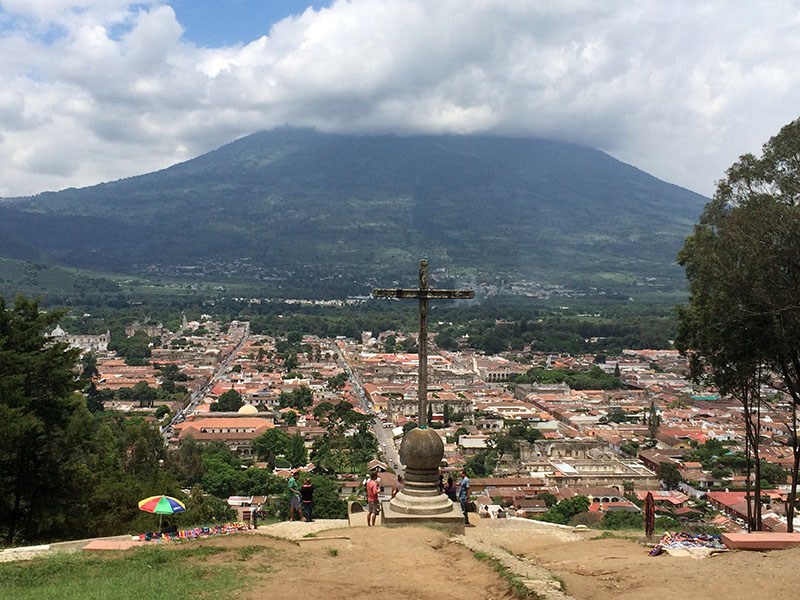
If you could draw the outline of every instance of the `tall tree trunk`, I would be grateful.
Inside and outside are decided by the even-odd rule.
[[[795,401],[792,406],[792,436],[793,464],[791,472],[791,486],[789,495],[787,499],[787,533],[793,533],[793,521],[798,479],[798,473],[800,470],[800,444],[798,444],[798,436],[797,402]]]
[[[750,446],[750,433],[749,416],[745,410],[746,422],[745,450],[746,464],[746,490],[747,518],[748,532],[751,532],[755,530],[751,502],[752,492],[751,494],[752,481],[751,483],[752,462]]]
[[[26,459],[26,449],[23,445],[19,450],[17,457],[17,474],[14,492],[14,505],[10,519],[9,528],[5,544],[9,546],[13,544],[17,528],[21,515],[21,510],[22,490],[24,478],[24,470]]]

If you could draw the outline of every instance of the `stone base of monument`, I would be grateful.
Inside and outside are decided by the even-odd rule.
[[[391,527],[414,525],[434,525],[453,533],[463,533],[465,524],[461,508],[438,490],[439,466],[443,453],[443,443],[437,433],[425,427],[419,427],[407,432],[400,447],[400,458],[406,466],[405,473],[405,487],[391,500],[382,504],[382,524]]]
[[[444,530],[452,534],[463,534],[465,529],[464,517],[459,504],[452,502],[444,496],[451,505],[450,511],[436,514],[416,514],[408,512],[399,512],[393,509],[390,501],[383,501],[381,520],[382,525],[388,527],[421,526],[431,525]]]

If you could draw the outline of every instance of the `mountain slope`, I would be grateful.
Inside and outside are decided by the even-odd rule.
[[[15,199],[0,206],[0,234],[18,241],[26,254],[70,265],[132,271],[152,265],[202,264],[250,257],[250,264],[274,272],[312,267],[312,272],[362,272],[365,278],[391,271],[405,274],[423,254],[431,259],[432,268],[445,267],[452,273],[499,272],[522,276],[624,273],[640,277],[675,275],[674,257],[705,203],[704,197],[656,179],[597,150],[552,141],[474,136],[352,136],[323,134],[309,130],[282,129],[250,135],[197,158],[155,173],[90,187]]]

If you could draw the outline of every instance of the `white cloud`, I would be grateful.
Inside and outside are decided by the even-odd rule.
[[[111,0],[0,0],[0,155],[0,196],[89,184],[166,167],[251,132],[284,124],[309,125],[331,132],[475,132],[551,137],[595,146],[667,180],[707,193],[739,154],[757,149],[785,123],[797,117],[800,76],[795,64],[800,51],[800,11],[792,0],[771,2],[769,11],[749,3],[678,1],[598,2],[506,0],[339,0],[330,7],[285,19],[247,45],[206,49],[184,41],[181,26],[168,2]]]

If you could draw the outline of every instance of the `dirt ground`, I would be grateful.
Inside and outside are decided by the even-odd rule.
[[[448,541],[446,534],[426,528],[410,528],[398,529],[355,527],[321,532],[316,537],[293,541],[271,538],[265,535],[234,535],[222,539],[208,540],[209,544],[230,548],[263,547],[243,562],[241,571],[249,575],[250,585],[239,597],[249,600],[283,599],[302,600],[345,598],[352,600],[383,598],[400,598],[427,600],[457,597],[500,600],[512,598],[507,585],[487,564],[475,560],[471,552],[462,546]]]
[[[248,600],[291,598],[306,600],[338,598],[371,599],[378,597],[441,600],[444,596],[502,600],[513,597],[506,582],[486,563],[476,560],[471,551],[439,531],[422,528],[352,527],[318,532],[314,537],[292,541],[261,535],[236,535],[212,543],[238,549],[248,546],[264,547],[243,560],[242,570],[252,576],[250,585],[240,596]],[[578,600],[648,600],[665,595],[699,596],[707,600],[751,600],[755,598],[792,598],[800,587],[800,548],[771,552],[731,551],[700,560],[667,556],[648,557],[649,548],[632,538],[594,539],[596,532],[575,533],[513,521],[480,521],[464,535],[482,544],[488,544],[544,568],[563,580],[567,594]]]
[[[564,580],[567,593],[578,600],[649,600],[669,594],[689,597],[697,596],[707,600],[751,600],[755,598],[796,598],[800,585],[800,548],[767,552],[741,551],[728,551],[702,559],[675,557],[664,554],[654,557],[647,555],[652,545],[643,545],[633,538],[617,539],[595,539],[596,533],[588,532],[575,536],[564,536],[559,529],[549,532],[540,528],[531,533],[492,531],[495,542],[514,554],[520,555]],[[486,534],[482,531],[476,531],[475,535]]]

